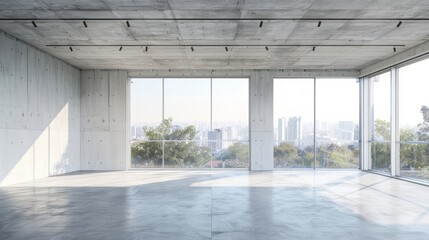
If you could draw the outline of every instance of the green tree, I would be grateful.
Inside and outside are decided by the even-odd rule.
[[[406,171],[412,169],[420,171],[416,176],[420,178],[429,178],[429,144],[422,144],[402,143],[400,146],[400,156],[401,169]],[[427,106],[423,106],[419,109],[421,110],[423,122],[417,125],[418,129],[416,133],[413,129],[407,128],[400,128],[400,140],[405,142],[414,141],[420,141],[425,142],[429,141],[429,109]],[[373,143],[371,152],[372,156],[373,168],[382,168],[386,169],[390,167],[390,143]],[[375,125],[375,133],[376,139],[390,140],[390,125],[387,121],[381,120],[376,120]]]
[[[226,150],[215,159],[218,160],[222,160],[224,163],[226,168],[235,168],[246,167],[248,166],[249,152],[249,148],[247,144],[239,143],[233,143],[235,144],[230,145]]]
[[[131,151],[133,161],[131,162],[136,166],[158,166],[162,165],[162,150],[163,144],[161,140],[163,135],[166,142],[164,142],[164,162],[165,166],[178,167],[201,167],[210,160],[211,156],[210,149],[204,146],[199,146],[198,143],[193,141],[198,132],[194,126],[188,126],[184,128],[173,128],[173,120],[170,118],[162,120],[161,124],[155,127],[144,127],[143,129],[148,141],[137,142],[132,144]]]
[[[428,107],[423,105],[420,110],[421,114],[422,112],[423,122],[419,124],[418,125],[418,129],[417,136],[419,141],[429,141],[429,109]]]
[[[275,167],[282,167],[280,168],[289,167],[302,167],[303,163],[302,159],[298,154],[298,152],[295,146],[290,143],[284,142],[283,142],[276,146],[274,148],[274,158],[275,162],[274,163]]]
[[[390,164],[391,148],[390,143],[381,143],[373,142],[371,145],[371,149],[372,169],[390,169]],[[375,130],[372,136],[374,140],[390,141],[390,123],[384,120],[376,119],[375,122]]]
[[[320,167],[327,168],[357,168],[359,161],[359,147],[352,145],[339,145],[332,143],[333,144],[323,145],[317,148],[317,163]]]

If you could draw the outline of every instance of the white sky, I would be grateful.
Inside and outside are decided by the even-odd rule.
[[[399,122],[400,126],[415,126],[423,121],[422,114],[420,113],[420,109],[422,105],[429,106],[429,59],[427,59],[411,65],[409,65],[399,69]]]
[[[429,76],[428,72],[429,64],[429,59],[427,59],[404,67],[399,69],[399,123],[400,127],[415,127],[423,121],[422,114],[419,112],[422,105],[429,106],[429,97],[428,93],[429,89]],[[379,81],[374,83],[374,111],[375,119],[381,119],[390,121],[390,72],[382,74],[378,76]]]
[[[165,117],[172,117],[175,122],[210,124],[210,79],[171,79],[166,78],[164,83],[165,99]],[[352,121],[358,124],[359,116],[359,86],[355,79],[327,79],[317,78],[316,83],[316,111],[317,121],[335,122],[340,121]],[[429,76],[428,72],[429,64],[429,59],[399,69],[399,96],[400,126],[415,126],[423,121],[420,111],[420,106],[425,105],[429,106]],[[248,121],[248,79],[218,79],[214,78],[212,83],[213,105],[213,118],[214,128],[221,127],[229,122],[241,122],[246,125]],[[274,126],[277,126],[277,118],[284,117],[301,116],[304,122],[313,122],[313,78],[302,78],[296,79],[288,78],[286,79],[275,79],[274,86]],[[162,78],[156,79],[133,79],[131,90],[131,115],[132,123],[150,123],[155,124],[161,122],[162,114]],[[374,112],[376,119],[390,120],[390,73],[386,73],[379,76],[379,81],[374,83]]]
[[[172,117],[174,123],[192,123],[200,125],[210,125],[210,78],[198,79],[181,79],[165,78],[164,83],[164,110],[165,118]],[[213,128],[223,127],[231,123],[240,123],[244,125],[248,125],[248,79],[237,79],[239,78],[228,79],[214,78],[212,81],[212,108]],[[131,90],[132,123],[156,124],[160,122],[162,118],[162,79],[133,79]]]
[[[352,121],[358,124],[359,118],[359,85],[354,78],[342,79],[324,79],[318,78],[316,81],[316,113],[317,121],[337,122],[340,121]],[[276,127],[278,118],[283,117],[289,118],[295,116],[301,116],[303,121],[312,122],[314,113],[314,82],[313,78],[289,78],[285,79],[274,79],[274,122]]]

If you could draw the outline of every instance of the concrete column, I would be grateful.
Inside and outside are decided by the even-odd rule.
[[[250,158],[250,170],[273,170],[273,149],[274,145],[273,120],[273,80],[270,72],[261,70],[262,71],[256,71],[251,74],[250,81]]]

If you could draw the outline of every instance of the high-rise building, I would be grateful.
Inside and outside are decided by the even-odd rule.
[[[141,126],[137,126],[135,129],[135,138],[141,140],[144,138],[144,132],[142,127]]]
[[[359,141],[360,137],[360,132],[359,125],[355,125],[354,132],[354,139],[355,141]]]
[[[131,128],[131,136],[134,140],[136,137],[136,127],[134,124]]]
[[[295,145],[299,145],[300,141],[302,138],[302,132],[301,121],[301,117],[291,117],[288,119],[287,132],[287,140],[290,141],[295,141]]]
[[[351,121],[339,121],[339,127],[338,125],[339,131],[339,140],[346,141],[353,141],[354,139],[355,124]]]
[[[208,131],[208,138],[209,142],[208,145],[210,149],[214,152],[216,152],[222,150],[222,142],[224,135],[222,130],[220,129],[215,129],[212,131]]]
[[[279,143],[286,140],[287,129],[286,126],[286,119],[284,118],[280,118],[278,119],[277,136],[277,140]]]
[[[225,132],[226,137],[222,139],[230,141],[233,140],[237,140],[238,136],[238,129],[236,127],[232,126],[227,126],[229,127],[226,127],[224,132]]]

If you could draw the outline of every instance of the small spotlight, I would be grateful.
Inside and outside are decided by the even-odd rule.
[[[119,51],[122,51],[122,48],[124,47],[120,46]]]
[[[83,25],[86,27],[84,28],[88,28],[88,26],[86,22],[87,21],[83,21]]]
[[[131,27],[129,21],[126,21],[126,23],[127,27]]]
[[[145,49],[146,52],[148,52],[148,46],[146,46]]]
[[[263,21],[260,21],[259,27],[261,28],[263,25]]]
[[[402,24],[404,22],[401,21],[400,20],[396,26],[398,29]]]
[[[393,52],[395,52],[396,54],[397,49],[396,51],[396,47],[393,47]]]
[[[70,46],[69,48],[71,52],[73,52],[73,48]]]
[[[268,46],[265,46],[265,50],[268,51],[269,50]]]
[[[228,52],[228,48],[229,47],[225,46],[225,51]]]
[[[191,51],[194,52],[194,49],[191,45]]]
[[[316,49],[316,47],[314,45],[312,51],[314,52]]]
[[[317,27],[321,27],[322,22],[320,21],[319,20]]]
[[[36,25],[35,21],[32,21],[32,24],[34,28],[37,28],[37,23]]]

